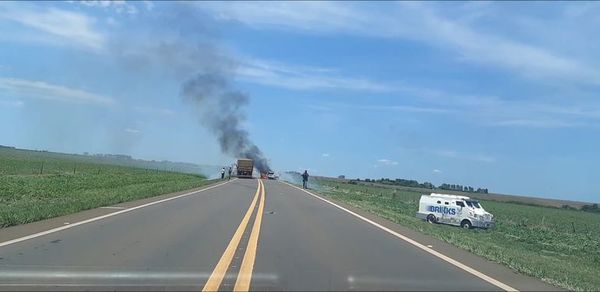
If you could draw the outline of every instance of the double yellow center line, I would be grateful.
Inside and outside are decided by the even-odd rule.
[[[205,285],[202,291],[217,291],[222,282],[233,259],[236,250],[240,243],[243,234],[246,229],[253,212],[258,201],[258,208],[243,260],[234,287],[234,291],[248,291],[250,287],[250,283],[255,260],[260,230],[265,202],[265,193],[263,181],[258,178],[258,186],[254,197],[246,213],[223,254]]]

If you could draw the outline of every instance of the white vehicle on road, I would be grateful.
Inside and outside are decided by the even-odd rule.
[[[279,178],[280,177],[273,172],[274,171],[269,171],[267,175],[267,178],[273,180],[275,180]]]
[[[484,210],[480,203],[476,200],[471,199],[465,196],[431,193],[431,195],[422,195],[419,202],[419,209],[416,216],[431,223],[441,223],[470,228],[474,227],[485,228],[489,228],[494,226],[493,215]]]

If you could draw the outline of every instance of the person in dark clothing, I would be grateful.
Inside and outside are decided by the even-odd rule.
[[[232,179],[231,178],[232,171],[232,167],[229,167],[228,172],[228,180]]]
[[[302,175],[303,185],[304,190],[305,189],[307,189],[307,184],[309,176],[308,172],[307,171],[306,169]]]

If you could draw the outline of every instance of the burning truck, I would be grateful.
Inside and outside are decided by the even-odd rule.
[[[237,162],[236,173],[237,177],[242,178],[252,178],[252,175],[254,167],[254,163],[252,159],[240,158]]]

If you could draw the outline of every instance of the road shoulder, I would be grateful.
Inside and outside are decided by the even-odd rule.
[[[113,205],[100,207],[79,212],[57,217],[42,220],[30,223],[13,226],[4,228],[0,228],[0,244],[6,242],[34,234],[69,225],[79,222],[110,214],[154,202],[179,196],[183,194],[197,192],[207,188],[210,188],[224,181],[216,180],[208,184],[195,188],[156,196],[137,200],[125,202]]]
[[[308,190],[314,195],[338,205],[394,231],[407,237],[425,246],[430,246],[434,250],[460,262],[482,273],[509,285],[520,291],[564,291],[563,289],[553,286],[538,279],[517,273],[509,268],[498,263],[493,262],[450,244],[396,223],[380,217],[375,214],[359,208],[323,195],[314,190]]]

